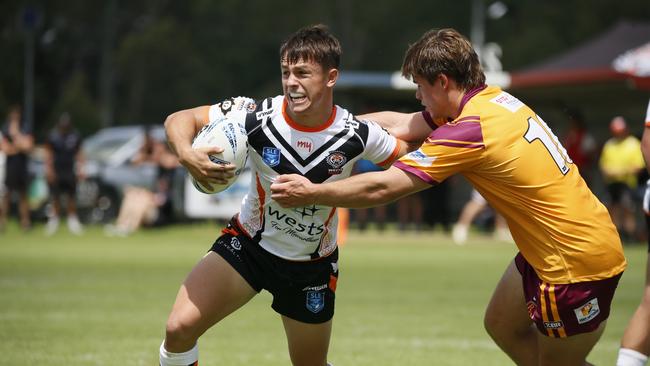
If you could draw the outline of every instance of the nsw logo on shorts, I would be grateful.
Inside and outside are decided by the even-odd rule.
[[[308,291],[306,294],[306,308],[313,313],[317,313],[323,310],[325,303],[325,293],[322,291]]]
[[[600,312],[597,298],[595,298],[578,308],[574,309],[574,312],[577,318],[579,324],[585,323],[595,318]]]
[[[262,156],[263,160],[269,167],[273,167],[278,165],[280,162],[280,150],[276,148],[270,147],[264,147],[263,149]]]

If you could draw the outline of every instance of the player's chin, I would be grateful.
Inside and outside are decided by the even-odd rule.
[[[308,98],[304,97],[305,98],[289,98],[288,106],[292,112],[297,113],[303,112],[304,111],[308,109],[310,105],[310,102]]]

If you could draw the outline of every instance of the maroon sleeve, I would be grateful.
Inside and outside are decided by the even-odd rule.
[[[433,120],[430,114],[425,110],[424,110],[421,112],[423,117],[431,129],[434,130],[438,127]]]

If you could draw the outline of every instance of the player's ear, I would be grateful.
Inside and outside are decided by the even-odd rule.
[[[333,68],[329,70],[327,74],[327,85],[328,87],[332,87],[335,85],[339,75],[339,73],[338,69],[334,68]]]
[[[446,89],[449,84],[449,79],[446,75],[441,73],[441,74],[438,75],[438,79],[437,82],[439,82],[441,87],[445,89]]]

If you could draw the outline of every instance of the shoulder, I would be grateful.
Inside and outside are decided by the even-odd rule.
[[[255,110],[256,106],[255,100],[249,97],[239,96],[225,99],[224,100],[213,105],[212,107],[220,109],[221,113],[225,114],[233,112],[250,112]]]
[[[531,116],[535,114],[527,105],[515,96],[497,87],[488,86],[469,101],[463,110],[461,115],[477,115],[481,117],[481,120],[494,119],[508,119],[517,116]]]

